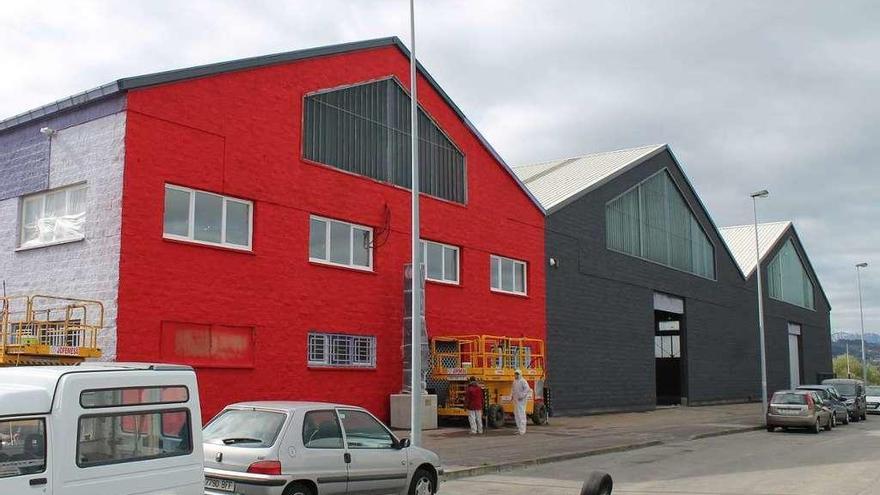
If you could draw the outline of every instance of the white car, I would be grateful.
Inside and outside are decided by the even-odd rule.
[[[206,425],[203,432],[206,495],[319,495],[342,494],[392,494],[429,495],[436,493],[439,479],[443,473],[439,457],[431,451],[410,445],[408,438],[400,440],[381,422],[363,408],[337,404],[306,402],[248,402],[229,405]]]
[[[872,414],[880,414],[880,386],[870,386],[870,385],[866,387],[866,393],[867,413]]]

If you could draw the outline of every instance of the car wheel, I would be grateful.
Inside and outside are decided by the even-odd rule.
[[[434,484],[433,477],[430,472],[425,469],[419,468],[414,473],[408,492],[409,495],[432,495],[434,492]]]
[[[771,433],[775,431],[775,427],[773,426],[767,425],[766,428],[767,432],[771,432]]]
[[[828,420],[824,428],[826,432],[827,431],[831,431],[833,429],[835,420],[833,415],[830,415]]]
[[[817,434],[821,432],[822,428],[820,422],[821,424],[821,419],[817,416],[815,423],[812,428],[811,431],[812,433]]]
[[[543,425],[547,424],[548,420],[548,415],[546,406],[542,403],[534,404],[534,410],[531,416],[532,422],[536,425]]]
[[[613,482],[611,476],[607,473],[596,471],[592,471],[584,482],[580,494],[583,495],[611,495],[613,487]]]
[[[496,404],[491,404],[487,411],[487,424],[493,428],[502,428],[505,422],[504,419],[504,412],[500,405]]]
[[[286,487],[282,495],[314,495],[312,489],[306,485],[297,482],[293,482]]]
[[[851,421],[855,423],[859,422],[860,418],[858,414],[856,414],[851,417]]]
[[[848,425],[850,422],[849,415],[847,414],[844,415],[843,423],[844,425]]]

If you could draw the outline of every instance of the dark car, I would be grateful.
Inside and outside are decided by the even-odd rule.
[[[845,399],[841,397],[833,385],[800,385],[796,390],[806,390],[815,391],[823,401],[824,405],[832,410],[837,424],[848,425],[850,420],[849,410],[846,405]]]
[[[822,381],[822,385],[833,385],[838,392],[845,400],[851,420],[855,422],[867,419],[867,408],[866,391],[862,381],[855,379],[838,379],[827,379]]]
[[[830,408],[825,407],[816,392],[807,390],[784,390],[774,393],[769,405],[766,418],[766,428],[768,432],[774,431],[776,427],[781,427],[785,430],[792,428],[805,428],[814,433],[819,433],[823,428],[829,432],[834,426],[834,416]]]

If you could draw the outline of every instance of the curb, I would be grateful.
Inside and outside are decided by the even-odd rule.
[[[442,481],[446,481],[500,472],[587,457],[636,450],[676,442],[689,441],[761,430],[763,426],[745,426],[741,428],[736,428],[693,435],[684,440],[664,441],[658,440],[600,448],[596,449],[552,455],[519,461],[451,470],[447,470],[442,477]]]

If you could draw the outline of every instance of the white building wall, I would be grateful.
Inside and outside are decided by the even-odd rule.
[[[21,196],[0,201],[0,279],[5,280],[7,295],[44,294],[98,300],[105,305],[105,329],[99,337],[99,345],[103,351],[104,359],[113,360],[116,355],[116,323],[119,269],[121,210],[124,157],[125,113],[121,112],[60,130],[50,138],[48,190],[86,181],[88,188],[83,240],[28,249],[19,249],[19,235]]]

